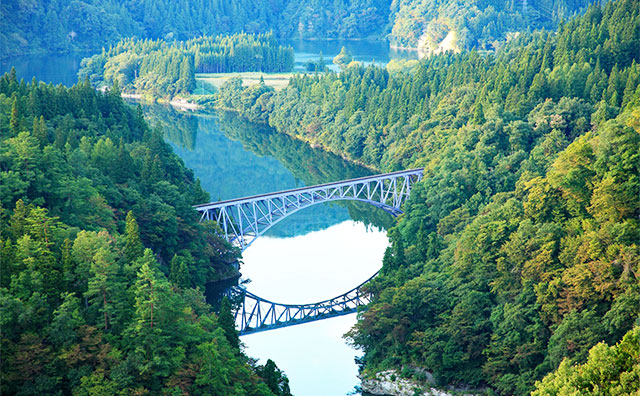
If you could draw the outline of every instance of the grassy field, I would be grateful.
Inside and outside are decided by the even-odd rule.
[[[245,72],[243,73],[200,73],[196,74],[197,87],[195,91],[196,94],[200,93],[202,89],[211,93],[211,91],[217,90],[229,79],[235,77],[240,77],[243,81],[243,86],[249,86],[259,83],[261,77],[263,77],[265,84],[272,87],[276,90],[280,90],[287,86],[290,78],[294,74],[290,72],[286,73],[272,73],[250,72]]]

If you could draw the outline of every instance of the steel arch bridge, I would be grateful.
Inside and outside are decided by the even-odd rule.
[[[339,296],[316,303],[306,304],[283,304],[270,301],[255,295],[242,287],[232,287],[228,293],[231,300],[238,304],[238,308],[235,312],[234,316],[240,335],[245,335],[330,318],[345,315],[356,312],[359,307],[368,304],[371,297],[370,293],[363,291],[362,287],[377,275],[377,273],[364,282],[351,290]]]
[[[421,180],[424,168],[413,169],[300,188],[265,194],[198,205],[194,208],[201,213],[201,221],[208,220],[216,221],[222,230],[223,236],[227,241],[237,246],[243,251],[257,238],[283,219],[300,210],[320,203],[343,200],[353,200],[366,202],[382,209],[395,216],[401,214],[400,206],[407,199],[414,184]]]
[[[409,196],[412,186],[421,180],[424,168],[407,170],[370,176],[330,183],[235,199],[198,205],[194,208],[201,213],[201,221],[210,220],[217,221],[224,238],[244,251],[257,238],[283,219],[300,210],[320,203],[343,200],[363,201],[380,208],[395,216],[402,213],[400,207]],[[264,299],[239,286],[231,287],[227,293],[237,307],[234,314],[240,335],[244,335],[354,313],[360,307],[369,303],[371,295],[363,290],[363,286],[378,274],[377,273],[363,283],[343,294],[320,302],[308,304],[281,304]]]

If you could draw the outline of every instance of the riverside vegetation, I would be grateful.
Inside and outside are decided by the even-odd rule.
[[[33,395],[215,394],[234,395],[290,395],[287,379],[271,361],[259,366],[241,352],[228,301],[223,300],[219,316],[212,313],[201,292],[205,282],[232,277],[238,252],[200,223],[191,205],[209,199],[193,176],[163,140],[161,131],[149,128],[138,111],[123,102],[117,89],[105,94],[96,91],[87,83],[68,88],[18,80],[13,72],[0,77],[0,293],[3,360],[0,367],[2,394]]]
[[[555,33],[542,31],[524,34],[494,55],[482,55],[476,51],[430,57],[407,72],[390,73],[381,68],[346,67],[341,73],[294,77],[286,89],[276,92],[261,84],[247,88],[230,82],[218,97],[222,107],[235,109],[251,120],[267,123],[276,129],[344,155],[353,160],[387,171],[424,165],[426,178],[415,188],[396,227],[390,231],[393,246],[386,253],[381,274],[369,286],[375,297],[346,338],[366,352],[361,362],[364,375],[386,370],[420,366],[432,371],[438,383],[487,387],[501,394],[527,395],[539,380],[563,364],[558,372],[538,385],[538,394],[560,394],[558,389],[585,389],[580,376],[588,370],[593,394],[628,394],[638,391],[637,333],[628,333],[629,338],[608,356],[624,356],[618,370],[598,374],[589,368],[608,355],[599,346],[586,366],[568,367],[586,362],[590,349],[601,340],[613,346],[638,323],[640,299],[640,87],[640,2],[621,0],[588,8],[586,14],[564,23]]]
[[[395,3],[394,20],[415,21],[406,25],[414,40],[432,31],[436,43],[447,30],[458,30],[460,54],[447,53],[391,69],[344,64],[341,72],[292,77],[289,86],[277,92],[262,83],[247,88],[232,78],[219,93],[217,105],[375,169],[389,171],[424,165],[426,175],[404,207],[405,213],[390,231],[392,243],[385,256],[381,273],[369,286],[375,297],[346,339],[366,352],[360,364],[364,376],[392,369],[403,375],[429,370],[440,384],[487,388],[486,392],[506,395],[631,394],[639,392],[640,204],[640,2],[619,0],[589,7],[584,14],[562,23],[561,18],[583,8],[587,1],[553,2],[560,8],[547,13],[549,1],[476,2],[452,22],[445,16],[462,7],[458,2],[422,3],[407,0]],[[138,393],[288,394],[286,377],[271,363],[259,367],[239,352],[226,301],[219,317],[208,312],[196,287],[229,274],[237,253],[197,225],[190,204],[206,199],[197,183],[162,141],[160,132],[147,128],[138,112],[122,105],[117,87],[107,94],[95,93],[87,82],[71,89],[18,82],[13,74],[0,79],[2,246],[3,352],[3,391],[13,393],[115,394],[116,390]],[[189,91],[191,73],[176,74],[176,70],[195,71],[195,55],[167,57],[155,74],[168,79],[158,95]],[[167,48],[154,56],[185,50],[186,29],[178,33],[162,31],[165,41],[126,40],[121,47]],[[347,21],[355,5],[365,7],[361,34],[381,20],[376,16],[384,3],[360,1],[330,6],[324,17],[341,8]],[[507,43],[491,44],[509,29],[559,25],[557,30],[522,31]],[[112,80],[135,85],[138,69],[113,67]],[[138,13],[130,26],[148,26],[151,33],[154,20],[147,11]],[[106,76],[99,66],[87,75],[95,82]],[[195,8],[186,5],[170,17],[189,15]],[[257,23],[275,23],[265,8]],[[464,49],[500,47],[494,54]],[[287,17],[300,8],[277,2],[285,7]],[[345,25],[336,17],[327,28]],[[505,5],[503,12],[490,11],[497,4]],[[94,66],[113,59],[100,56]],[[117,17],[128,22],[124,7]],[[298,13],[301,22],[311,7]],[[478,29],[463,29],[473,21]]]
[[[289,72],[293,67],[294,56],[292,47],[279,46],[273,35],[273,33],[259,35],[237,34],[229,36],[201,37],[183,42],[159,40],[145,40],[127,39],[120,42],[108,50],[83,60],[79,76],[82,80],[87,79],[96,87],[119,85],[123,90],[145,95],[153,98],[172,97],[179,94],[187,95],[196,89],[195,73],[226,73],[252,71],[268,73],[277,72]]]

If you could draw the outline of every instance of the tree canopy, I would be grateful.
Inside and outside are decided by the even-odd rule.
[[[192,205],[208,200],[208,195],[163,140],[161,131],[147,126],[139,110],[124,104],[117,89],[101,94],[86,82],[70,88],[16,80],[15,70],[0,77],[0,277],[1,335],[0,393],[23,395],[122,395],[126,394],[255,395],[289,395],[288,388],[272,388],[274,376],[286,382],[286,377],[272,363],[267,371],[245,356],[233,340],[235,329],[212,312],[202,293],[204,283],[236,276],[237,251],[201,224]]]
[[[223,73],[251,71],[270,72],[284,72],[293,69],[294,56],[292,47],[279,46],[272,33],[255,35],[242,33],[226,36],[209,37],[205,36],[185,41],[148,40],[126,39],[99,54],[83,59],[79,75],[82,80],[87,79],[96,87],[110,87],[116,84],[123,90],[148,95],[155,98],[190,94],[196,87],[195,73]]]
[[[423,165],[426,173],[403,208],[404,214],[391,232],[392,246],[385,256],[382,273],[369,286],[375,297],[347,338],[357,347],[364,348],[363,375],[391,369],[419,367],[429,370],[441,384],[487,385],[500,394],[525,395],[532,391],[536,382],[567,358],[579,364],[586,361],[589,349],[600,342],[617,343],[638,319],[640,247],[640,202],[639,53],[631,49],[640,47],[640,2],[622,0],[590,7],[583,16],[566,21],[556,32],[539,31],[521,35],[494,55],[473,51],[433,56],[407,68],[350,67],[339,73],[294,77],[287,88],[277,92],[266,88],[228,86],[220,93],[219,102],[253,120],[265,122],[280,131],[324,147],[354,160],[388,172]]]

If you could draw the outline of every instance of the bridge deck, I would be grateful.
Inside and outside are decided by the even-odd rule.
[[[348,186],[361,181],[369,181],[381,178],[387,178],[398,175],[407,174],[413,174],[418,172],[422,172],[425,168],[416,168],[414,169],[406,170],[368,176],[335,182],[303,187],[275,192],[256,195],[220,201],[206,203],[192,206],[197,210],[200,210],[225,206],[232,203],[234,204],[259,200],[266,198],[270,198],[288,195],[294,193],[309,191],[310,192],[319,189],[330,187]]]

